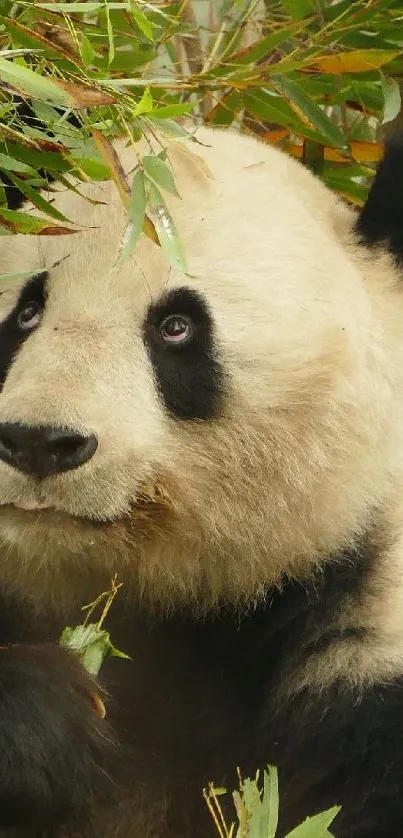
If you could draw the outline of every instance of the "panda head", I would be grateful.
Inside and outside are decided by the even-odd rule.
[[[2,583],[42,595],[82,597],[87,583],[95,589],[113,573],[151,602],[171,605],[192,599],[202,605],[255,600],[284,576],[304,576],[324,557],[343,549],[365,531],[385,504],[399,477],[402,427],[398,392],[401,383],[400,328],[403,298],[392,257],[361,245],[354,232],[355,216],[303,167],[276,150],[232,133],[200,129],[196,154],[174,143],[168,153],[180,196],[169,201],[190,267],[186,275],[170,267],[162,250],[145,236],[129,260],[116,264],[117,252],[126,223],[124,210],[112,183],[84,187],[90,202],[73,193],[57,193],[57,208],[81,226],[75,235],[59,237],[3,237],[0,252],[0,273],[30,272],[24,279],[3,281],[0,297],[0,526]],[[119,150],[127,172],[134,168],[133,154],[122,146]]]

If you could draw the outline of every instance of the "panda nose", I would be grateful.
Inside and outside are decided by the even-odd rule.
[[[70,429],[53,426],[30,426],[17,423],[7,423],[0,423],[0,460],[27,474],[39,478],[44,478],[50,475],[74,469],[91,459],[97,449],[98,441],[96,435],[84,436]]]

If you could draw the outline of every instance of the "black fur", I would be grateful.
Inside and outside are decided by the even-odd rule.
[[[24,308],[33,302],[37,304],[43,309],[46,301],[46,284],[48,277],[47,271],[43,271],[31,278],[23,287],[20,293],[16,304],[12,310],[8,315],[0,324],[0,387],[4,384],[10,366],[18,350],[31,333],[31,331],[22,329],[18,322],[18,315]]]
[[[55,645],[44,643],[40,645],[20,645],[0,648],[0,828],[30,829],[35,836],[66,823],[77,825],[84,823],[94,803],[94,798],[112,794],[112,786],[105,771],[106,755],[114,749],[105,724],[96,714],[92,697],[97,690],[95,683],[85,672],[75,656]]]
[[[158,302],[150,307],[144,328],[146,343],[153,366],[160,393],[167,409],[175,416],[182,419],[210,419],[218,413],[223,383],[223,373],[214,342],[213,325],[211,317],[205,302],[201,296],[193,290],[186,288],[179,288],[171,291]],[[164,318],[171,315],[186,315],[192,319],[195,328],[193,338],[184,345],[166,345],[160,338],[158,329]]]
[[[361,212],[357,222],[357,231],[363,243],[371,245],[385,243],[399,264],[403,259],[403,135],[399,134],[391,139],[386,145],[384,157],[379,165],[365,205]]]
[[[158,617],[139,604],[131,611],[115,603],[109,627],[115,643],[132,655],[132,661],[110,660],[103,667],[103,677],[114,702],[108,707],[108,719],[126,748],[126,774],[120,775],[125,788],[129,784],[127,826],[120,825],[125,806],[124,799],[119,810],[105,806],[99,794],[103,747],[98,750],[100,725],[88,705],[88,682],[71,669],[72,661],[36,648],[4,651],[3,667],[12,658],[11,676],[3,677],[0,668],[0,755],[12,754],[4,761],[0,782],[0,822],[19,823],[27,801],[38,824],[47,812],[51,821],[81,813],[84,799],[94,800],[102,813],[101,832],[104,838],[126,838],[126,834],[152,835],[159,838],[209,838],[214,831],[200,791],[211,780],[235,788],[237,765],[246,776],[269,763],[278,764],[280,783],[280,837],[308,815],[338,803],[344,806],[332,830],[338,838],[396,838],[400,833],[402,819],[401,788],[403,781],[403,681],[353,689],[340,680],[320,692],[314,687],[285,702],[280,688],[315,652],[330,649],[334,640],[352,639],[359,644],[371,638],[360,624],[343,633],[332,628],[333,621],[347,603],[356,601],[376,558],[369,546],[331,559],[309,584],[286,582],[282,591],[268,592],[267,601],[243,616],[227,608],[198,620],[190,611]],[[23,610],[20,604],[14,618],[2,619],[1,632],[15,640]],[[142,828],[138,829],[132,801],[142,791]],[[43,628],[35,624],[30,631],[36,641]],[[117,788],[124,798],[123,785]]]

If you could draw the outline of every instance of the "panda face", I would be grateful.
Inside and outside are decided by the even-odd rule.
[[[32,271],[30,279],[5,281],[0,296],[0,537],[3,547],[0,577],[11,584],[18,578],[31,591],[33,576],[46,596],[48,578],[54,592],[59,578],[61,600],[74,578],[80,591],[87,575],[99,591],[99,579],[114,572],[155,603],[190,598],[208,604],[221,600],[251,600],[286,573],[302,573],[322,555],[339,549],[367,524],[368,516],[388,490],[396,449],[393,376],[396,365],[394,342],[380,323],[378,291],[380,272],[389,272],[391,301],[395,293],[393,269],[385,257],[380,268],[362,254],[350,235],[352,215],[304,169],[278,152],[236,135],[202,129],[195,155],[174,144],[169,152],[180,196],[170,202],[190,268],[187,275],[171,268],[160,248],[144,237],[132,257],[120,264],[115,261],[125,225],[124,211],[112,184],[82,186],[92,204],[73,194],[59,193],[56,206],[83,228],[74,235],[59,237],[3,237],[0,252],[1,272]],[[130,150],[119,149],[127,172],[134,168]]]

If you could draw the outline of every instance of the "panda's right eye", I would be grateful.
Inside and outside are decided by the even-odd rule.
[[[31,301],[24,306],[18,314],[17,319],[19,327],[25,331],[33,330],[39,323],[41,319],[43,311],[43,305],[36,301]]]

